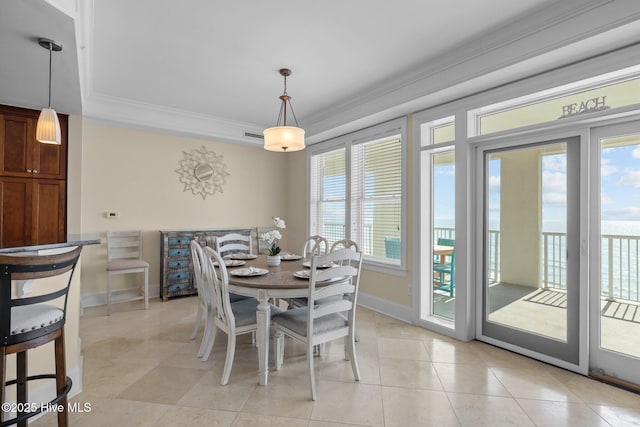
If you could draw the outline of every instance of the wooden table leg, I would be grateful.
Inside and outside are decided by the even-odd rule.
[[[259,364],[259,385],[267,385],[268,381],[269,342],[270,328],[270,306],[268,302],[268,296],[266,291],[258,291],[258,299],[259,303],[257,307],[257,337]]]

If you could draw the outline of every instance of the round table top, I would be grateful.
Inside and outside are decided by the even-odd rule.
[[[247,260],[245,265],[241,267],[228,267],[229,284],[251,288],[291,289],[303,289],[309,287],[309,280],[297,278],[293,275],[295,271],[308,269],[302,265],[304,259],[286,261],[282,260],[280,266],[268,266],[266,262],[266,255],[260,255],[255,260]],[[236,276],[232,274],[233,270],[248,268],[250,267],[267,269],[268,273],[264,275],[254,276]]]

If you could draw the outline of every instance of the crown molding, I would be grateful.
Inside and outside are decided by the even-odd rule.
[[[262,129],[254,124],[210,116],[174,108],[145,103],[93,93],[85,101],[83,112],[83,116],[93,120],[127,125],[136,128],[157,130],[208,139],[261,147],[264,143],[261,139],[245,136],[245,133],[262,134]]]

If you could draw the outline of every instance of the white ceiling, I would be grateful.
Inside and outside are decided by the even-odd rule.
[[[64,52],[53,54],[53,109],[96,119],[238,142],[261,143],[244,137],[243,131],[259,133],[276,122],[283,81],[277,70],[285,66],[294,70],[287,87],[299,122],[312,140],[329,135],[328,129],[348,129],[347,123],[368,124],[362,118],[401,113],[399,106],[415,109],[462,94],[448,90],[446,97],[427,101],[428,97],[500,69],[524,63],[539,55],[547,60],[535,66],[555,66],[617,46],[639,41],[636,27],[618,32],[611,29],[639,22],[640,2],[633,0],[482,0],[427,1],[423,0],[327,0],[310,3],[292,0],[251,1],[189,0],[24,0],[0,2],[0,103],[39,109],[46,104],[48,53],[34,42],[39,37],[50,37],[64,43]],[[536,71],[532,66],[513,69],[511,76],[500,75],[500,79],[520,77]],[[467,92],[505,81],[484,80],[463,88]],[[582,42],[582,51],[572,50],[570,55],[549,55]]]

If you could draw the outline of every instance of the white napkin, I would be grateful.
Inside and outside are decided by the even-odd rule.
[[[258,272],[259,270],[259,269],[252,266],[250,266],[247,270],[247,274],[254,274]]]

